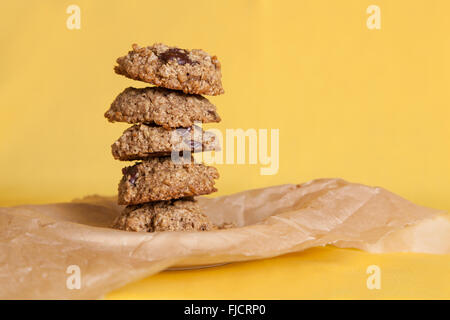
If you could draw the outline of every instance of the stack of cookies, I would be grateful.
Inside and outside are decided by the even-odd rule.
[[[159,44],[146,47],[134,46],[126,56],[118,58],[115,72],[130,78],[155,85],[155,87],[137,88],[126,88],[115,100],[104,116],[111,122],[126,122],[132,124],[112,146],[112,152],[115,159],[125,161],[140,160],[133,165],[122,169],[123,177],[119,184],[118,204],[127,205],[114,224],[114,228],[130,231],[159,231],[210,230],[218,228],[202,213],[193,196],[204,195],[217,191],[214,184],[219,175],[216,168],[194,162],[191,153],[198,151],[218,150],[217,139],[213,134],[205,132],[193,123],[219,122],[220,118],[216,111],[216,107],[200,94],[217,95],[224,93],[221,81],[221,67],[217,57],[209,55],[201,50],[186,50]],[[175,162],[173,154],[180,155]]]

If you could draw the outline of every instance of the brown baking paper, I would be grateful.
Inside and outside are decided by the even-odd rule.
[[[0,299],[100,298],[111,290],[170,267],[197,266],[266,258],[328,244],[346,248],[357,248],[373,252],[400,252],[450,253],[450,220],[446,213],[416,205],[386,190],[347,182],[339,179],[321,179],[298,185],[284,185],[248,191],[216,198],[199,198],[199,202],[209,217],[216,223],[233,222],[238,228],[205,232],[182,232],[138,233],[121,231],[108,228],[121,209],[114,198],[94,196],[68,203],[0,208]],[[71,273],[67,273],[67,268],[73,264],[80,268],[81,289],[68,289],[66,282]]]

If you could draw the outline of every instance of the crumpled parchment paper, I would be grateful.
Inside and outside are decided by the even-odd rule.
[[[238,228],[206,232],[183,232],[137,233],[121,231],[108,228],[121,209],[116,203],[116,198],[93,196],[67,203],[43,205],[30,205],[0,209],[0,299],[82,299],[99,298],[116,288],[171,267],[206,265],[271,257],[312,247],[330,244],[335,246],[357,248],[373,252],[401,252],[450,253],[450,222],[449,215],[441,211],[418,206],[384,189],[355,184],[338,179],[321,179],[298,185],[283,185],[248,191],[216,198],[198,198],[206,213],[215,223],[234,222]],[[69,289],[66,283],[73,272],[71,264],[80,268],[81,289]]]

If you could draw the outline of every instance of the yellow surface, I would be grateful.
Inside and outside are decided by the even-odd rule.
[[[64,201],[90,194],[115,194],[122,164],[111,157],[110,145],[128,125],[108,123],[102,116],[116,95],[128,86],[145,85],[116,75],[112,71],[115,59],[129,50],[131,43],[150,44],[157,41],[188,48],[200,48],[217,55],[222,63],[225,95],[211,98],[223,120],[216,128],[255,128],[280,129],[280,167],[277,176],[260,176],[259,165],[218,165],[221,174],[218,196],[246,189],[291,182],[297,183],[320,177],[338,177],[365,184],[382,186],[419,204],[450,210],[450,150],[448,146],[450,135],[450,38],[449,1],[376,0],[328,1],[211,0],[171,1],[49,1],[2,1],[0,5],[0,38],[2,57],[0,61],[0,205]],[[308,279],[307,272],[328,283],[342,281],[314,269],[312,264],[303,265],[304,257],[313,257],[314,266],[338,268],[335,273],[355,271],[354,258],[363,265],[380,258],[392,268],[392,283],[397,285],[389,295],[403,292],[407,297],[415,293],[408,289],[411,283],[423,284],[421,279],[428,278],[427,294],[449,294],[439,292],[440,268],[436,257],[393,255],[383,257],[351,252],[314,251],[310,253],[257,262],[233,265],[211,270],[161,274],[134,288],[143,290],[145,284],[186,277],[187,282],[197,276],[218,273],[231,288],[239,285],[225,279],[234,276],[251,274],[252,283],[258,283],[259,294],[269,297],[270,293],[292,297],[296,294],[306,297],[311,288],[294,291],[288,286],[272,288],[291,279]],[[67,8],[72,3],[81,7],[81,30],[66,29]],[[381,30],[368,30],[366,8],[373,3],[381,7]],[[414,280],[396,281],[403,273],[421,262],[427,270],[414,270]],[[356,287],[342,288],[334,296],[357,296]],[[273,270],[270,286],[264,286],[265,278],[261,269],[266,266]],[[327,264],[329,253],[338,256],[341,263]],[[192,296],[202,296],[202,287],[191,291]],[[165,297],[169,297],[175,282],[168,286]],[[156,297],[158,293],[149,287],[146,293]],[[221,295],[220,291],[211,289],[212,295]]]
[[[271,259],[241,263],[236,263],[213,268],[184,271],[166,271],[136,283],[128,285],[107,295],[106,299],[450,299],[450,255],[432,255],[405,253],[401,254],[371,254],[357,250],[326,247],[310,249],[304,252],[286,255]],[[371,264],[380,267],[381,281],[381,288],[369,290],[366,283],[369,276],[366,271]]]

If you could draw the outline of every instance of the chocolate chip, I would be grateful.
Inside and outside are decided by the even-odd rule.
[[[130,166],[122,169],[122,173],[127,176],[128,176],[128,180],[131,184],[135,185],[138,175],[138,168],[135,166]]]
[[[162,53],[158,56],[160,60],[162,60],[165,64],[169,62],[171,60],[176,60],[179,65],[192,64],[193,64],[193,61],[189,58],[188,53],[186,50],[177,48],[171,48]]]
[[[131,184],[135,186],[136,184],[135,183],[137,179],[137,176],[130,176],[129,181]]]

